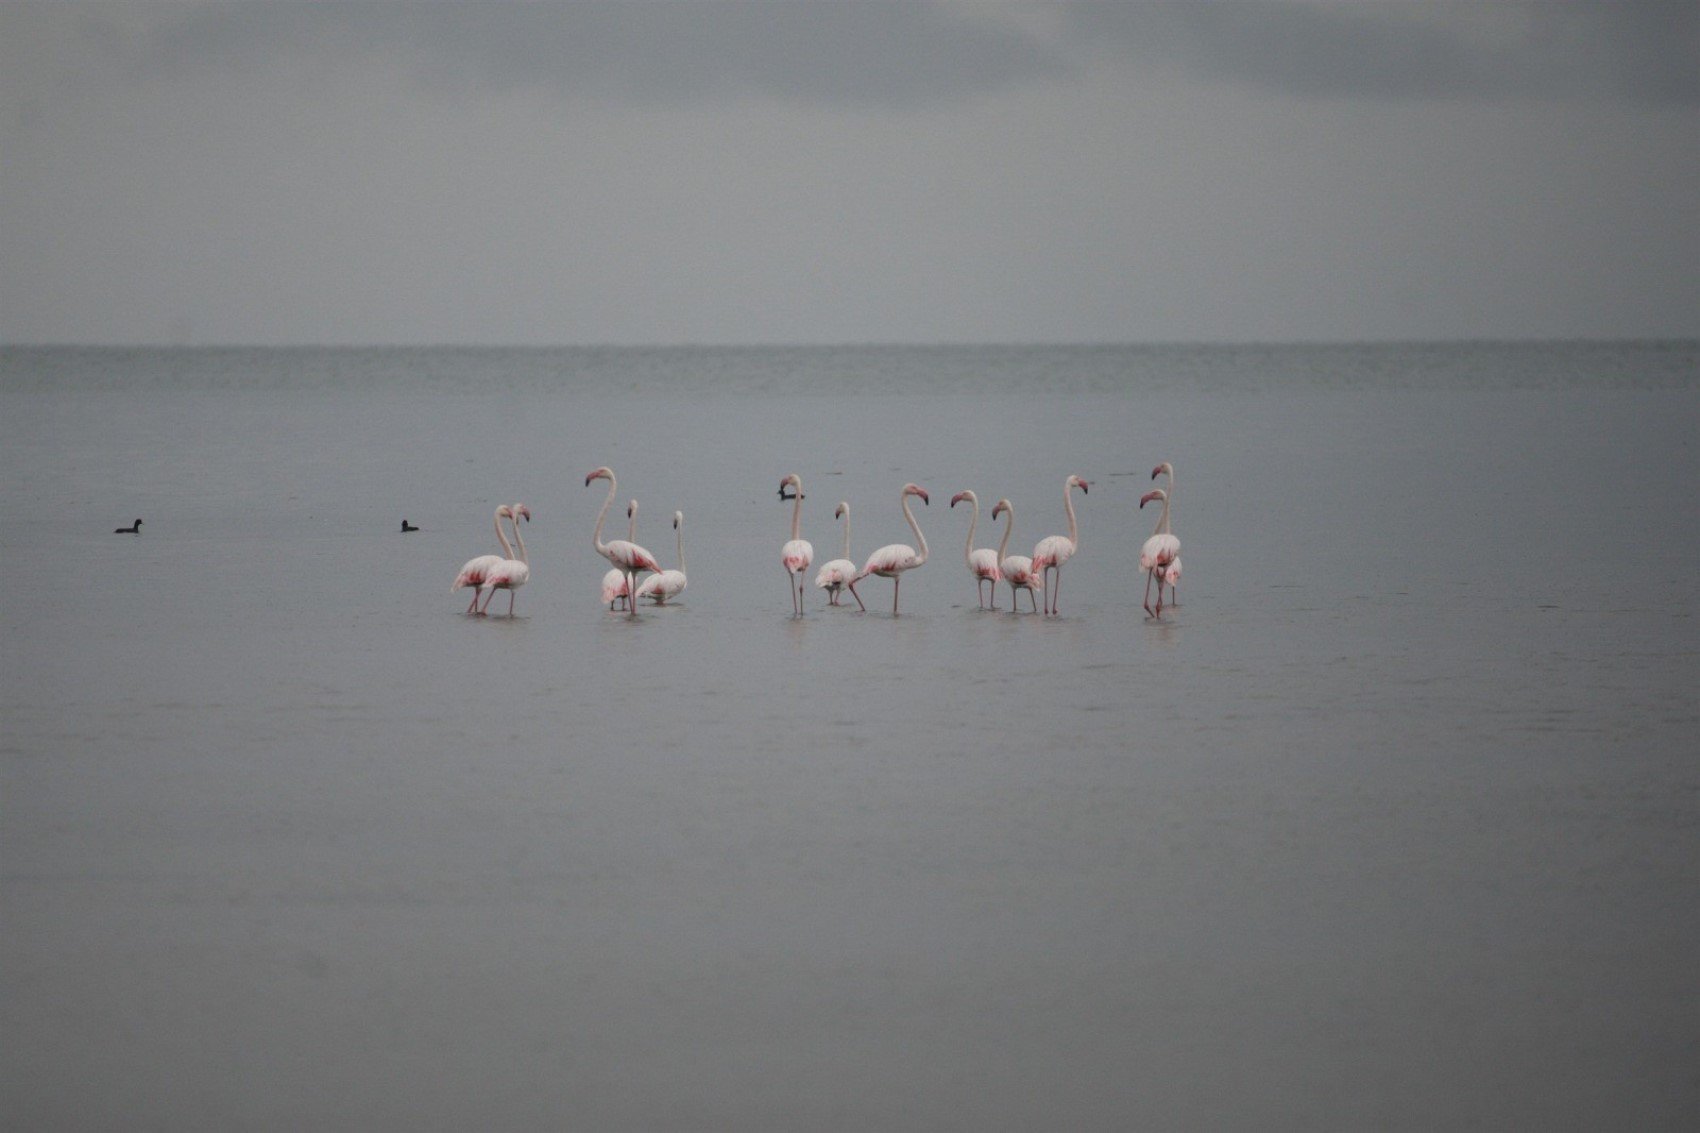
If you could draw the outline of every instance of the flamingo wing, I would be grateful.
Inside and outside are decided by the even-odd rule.
[[[863,577],[869,574],[887,576],[912,568],[918,564],[919,556],[911,546],[900,544],[891,544],[878,549],[872,553],[858,576]]]
[[[493,554],[487,554],[470,559],[463,565],[450,590],[468,586],[481,587],[486,584],[487,575],[492,568],[504,561],[501,557]]]
[[[1171,534],[1158,533],[1149,537],[1142,546],[1139,558],[1140,569],[1148,570],[1165,565],[1179,553],[1179,539]]]
[[[856,563],[846,559],[834,559],[822,565],[813,584],[818,587],[830,589],[844,586],[856,573]]]
[[[1032,557],[1032,568],[1036,571],[1041,571],[1048,567],[1062,565],[1075,552],[1075,544],[1066,536],[1057,535],[1045,538],[1036,547]]]
[[[652,575],[639,585],[637,593],[639,598],[647,597],[659,603],[675,597],[686,588],[687,580],[683,572],[676,570],[667,570]]]
[[[782,561],[788,571],[800,573],[806,570],[812,562],[814,552],[811,542],[801,539],[787,541],[782,548]]]
[[[659,573],[662,569],[652,554],[642,547],[626,540],[613,540],[605,545],[604,555],[616,565],[628,570],[641,570]]]

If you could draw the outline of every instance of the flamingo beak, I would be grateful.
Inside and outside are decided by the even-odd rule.
[[[1139,505],[1142,510],[1145,504],[1161,497],[1159,491],[1153,491],[1145,494],[1141,499]]]

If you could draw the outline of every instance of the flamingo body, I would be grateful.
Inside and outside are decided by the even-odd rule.
[[[1161,489],[1153,489],[1141,498],[1140,507],[1155,500],[1162,500],[1163,507],[1154,532],[1143,544],[1139,559],[1140,567],[1147,572],[1147,583],[1144,607],[1153,617],[1160,618],[1163,605],[1163,588],[1165,584],[1172,586],[1180,577],[1180,540],[1169,531],[1169,503],[1167,491]],[[1154,610],[1150,603],[1150,588],[1153,581],[1157,581],[1157,602]]]
[[[1072,501],[1071,489],[1078,488],[1084,493],[1089,493],[1089,482],[1077,475],[1071,475],[1065,480],[1064,495],[1069,531],[1067,536],[1055,535],[1044,538],[1036,545],[1032,558],[1031,569],[1038,574],[1048,599],[1046,614],[1057,615],[1057,600],[1060,583],[1060,569],[1079,549],[1079,538],[1077,520]],[[1046,575],[1055,570],[1055,579],[1051,580]]]
[[[793,616],[801,616],[803,612],[803,590],[805,573],[812,562],[814,551],[811,543],[800,536],[800,508],[803,495],[800,476],[794,472],[782,478],[779,488],[780,499],[789,499],[794,503],[790,539],[781,546],[781,559],[788,576],[788,589],[793,597]],[[791,489],[791,495],[786,495],[787,486]]]
[[[1042,582],[1036,582],[1031,556],[1006,554],[1013,528],[1013,508],[1008,498],[999,500],[994,506],[992,516],[994,522],[1001,513],[1006,516],[1005,529],[996,554],[1000,577],[1011,586],[1012,612],[1017,612],[1017,592],[1024,589],[1028,592],[1033,612],[1037,612],[1037,605],[1033,592],[1036,585],[1042,587]]]
[[[843,551],[842,556],[824,563],[815,577],[815,586],[827,590],[829,605],[838,606],[842,591],[856,572],[856,564],[850,557],[850,529],[849,506],[848,501],[841,501],[835,510],[835,518],[842,518],[844,522]]]
[[[509,509],[508,517],[513,524],[515,541],[518,548],[518,557],[499,561],[486,572],[485,585],[489,592],[485,599],[484,613],[488,611],[488,607],[498,589],[506,589],[510,595],[509,617],[513,616],[517,591],[529,581],[530,573],[527,554],[519,528],[519,519],[523,518],[530,523],[530,510],[525,504],[515,504]]]
[[[641,571],[660,573],[661,567],[646,549],[629,540],[602,541],[601,534],[607,512],[617,494],[617,481],[611,468],[602,466],[587,474],[584,482],[586,487],[598,479],[607,479],[609,488],[593,532],[593,547],[626,576],[628,596],[637,590],[636,574]],[[636,602],[628,599],[628,611],[632,616],[636,616]]]
[[[976,494],[969,489],[956,494],[951,501],[952,508],[959,502],[965,499],[972,504],[972,513],[965,546],[965,559],[968,572],[976,579],[977,600],[981,608],[985,608],[984,585],[990,582],[992,595],[991,604],[995,609],[997,582],[1002,580],[998,554],[989,548],[973,548],[973,540],[979,514],[979,506]]]
[[[861,569],[847,584],[861,607],[865,610],[856,588],[856,582],[870,575],[894,579],[894,616],[898,611],[901,574],[924,564],[928,557],[927,544],[908,505],[908,497],[917,496],[926,504],[930,502],[927,492],[914,483],[908,483],[900,492],[900,506],[921,547],[919,553],[909,545],[891,544],[882,547],[871,554]]]
[[[682,544],[682,512],[675,511],[674,521],[679,569],[664,570],[646,579],[638,588],[637,597],[650,599],[657,605],[664,605],[684,591],[687,585],[687,579]]]
[[[468,560],[457,575],[451,587],[451,591],[466,587],[472,587],[474,592],[466,614],[475,613],[481,593],[487,584],[489,571],[511,556],[512,552],[501,523],[502,519],[512,517],[511,505],[501,505],[495,511],[495,523],[497,538],[503,549],[504,555],[485,554]]]
[[[629,599],[627,587],[628,579],[626,573],[618,568],[610,568],[603,577],[601,585],[601,600],[609,604],[610,609],[614,608],[616,603],[623,603]]]

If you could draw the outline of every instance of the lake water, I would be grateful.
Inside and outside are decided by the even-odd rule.
[[[0,1111],[8,1128],[543,1129],[1693,1128],[1700,1123],[1700,624],[1700,343],[1406,346],[433,350],[0,350],[4,668],[0,779]],[[869,612],[829,608],[819,590],[794,620],[779,559],[791,515],[775,489],[795,470],[817,565],[840,551],[834,504],[852,503],[853,558],[910,536],[897,492],[915,480],[931,562],[906,576],[896,619],[885,580],[864,583]],[[1014,501],[1016,549],[1066,529],[1062,485],[1071,472],[1090,480],[1056,618],[977,609],[955,491],[980,494],[980,545],[997,545],[991,503]],[[591,531],[606,490],[584,474],[607,463],[640,506],[638,540],[673,565],[672,512],[682,510],[690,585],[679,605],[626,618],[602,605]],[[449,584],[464,559],[493,550],[493,507],[525,501],[532,576],[512,617],[469,618]],[[1135,556],[1157,517],[1137,503],[1160,460],[1177,468],[1173,520],[1186,563],[1179,608],[1146,618]]]

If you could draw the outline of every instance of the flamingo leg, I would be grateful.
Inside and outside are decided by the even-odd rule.
[[[637,572],[634,570],[627,573],[627,609],[630,615],[635,617],[636,611],[635,595],[637,586],[636,577]]]
[[[1143,603],[1145,609],[1148,614],[1152,614],[1152,609],[1150,603],[1150,593],[1151,583],[1155,573],[1154,569],[1147,571],[1147,583]],[[1159,584],[1159,601],[1161,594],[1161,584]]]
[[[1030,598],[1030,612],[1038,613],[1038,610],[1036,602],[1036,598],[1031,587],[1029,587],[1028,591]]]
[[[514,614],[514,604],[517,597],[517,590],[510,590],[510,606],[508,616],[511,618]]]
[[[894,587],[894,596],[893,613],[895,617],[898,612],[898,599],[900,591],[900,586],[901,574],[893,575]]]
[[[466,612],[468,614],[474,613],[479,597],[479,588],[475,587],[473,589],[472,600]]]

